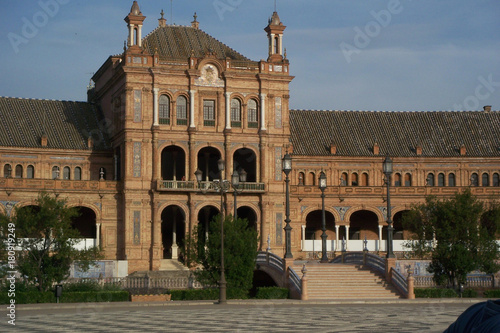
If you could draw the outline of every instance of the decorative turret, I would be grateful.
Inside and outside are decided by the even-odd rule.
[[[191,22],[192,27],[196,29],[199,29],[199,22],[197,20],[197,16],[196,11],[193,16],[194,20],[194,21]]]
[[[130,12],[126,18],[125,16],[125,21],[128,25],[129,32],[128,43],[128,47],[137,46],[142,48],[142,30],[143,22],[146,18],[141,12],[137,1],[134,1]]]
[[[269,20],[268,25],[264,30],[267,32],[269,41],[269,55],[268,62],[278,62],[283,61],[283,33],[286,28],[280,20],[277,12],[275,11],[272,16]]]
[[[162,8],[161,14],[160,12],[161,16],[162,17],[158,20],[159,22],[159,27],[166,27],[166,23],[167,21],[164,17],[164,12]]]

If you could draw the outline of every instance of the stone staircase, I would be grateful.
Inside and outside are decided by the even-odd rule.
[[[308,283],[308,292],[309,300],[340,299],[398,299],[400,296],[394,287],[386,282],[384,278],[367,269],[363,269],[360,265],[348,264],[331,264],[333,263],[322,264],[315,262],[306,263]],[[296,263],[293,268],[301,277],[302,264]]]

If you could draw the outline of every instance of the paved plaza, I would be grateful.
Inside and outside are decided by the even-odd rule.
[[[179,302],[134,304],[130,303],[84,304],[48,304],[19,306],[16,315],[16,327],[8,325],[5,317],[0,328],[0,332],[107,332],[235,332],[442,332],[466,309],[473,304],[473,300],[455,301],[439,300],[431,301],[423,300],[409,301],[319,302],[286,301],[229,301],[227,305],[217,305],[210,302]]]

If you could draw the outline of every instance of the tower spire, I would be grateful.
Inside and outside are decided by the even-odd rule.
[[[271,18],[270,18],[268,26],[264,30],[267,32],[269,41],[269,54],[268,61],[274,62],[278,62],[283,61],[283,33],[286,28],[281,21],[277,12],[275,10]]]

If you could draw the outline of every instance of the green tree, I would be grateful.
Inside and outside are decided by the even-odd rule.
[[[496,230],[500,223],[500,207],[495,203],[488,205],[480,201],[467,189],[462,193],[458,193],[451,199],[438,200],[434,195],[427,197],[425,203],[413,205],[412,209],[403,216],[403,226],[412,233],[411,240],[407,244],[415,256],[421,258],[430,258],[431,262],[428,269],[432,273],[437,284],[456,287],[466,282],[467,274],[475,270],[479,270],[488,274],[496,273],[500,267],[497,263],[499,256],[499,248],[496,242]]]
[[[258,238],[257,231],[249,227],[246,219],[235,219],[231,216],[227,216],[224,221],[224,261],[225,275],[228,289],[236,289],[246,291],[250,290],[252,286],[253,274],[257,254]],[[221,255],[221,233],[220,214],[210,222],[207,238],[203,229],[199,228],[195,228],[193,235],[188,242],[189,250],[189,262],[199,267],[195,273],[197,280],[201,283],[205,285],[213,286],[217,285],[220,279]]]
[[[74,246],[79,242],[80,232],[72,227],[72,219],[78,215],[78,211],[74,208],[67,208],[65,200],[60,200],[45,193],[41,193],[36,200],[36,206],[29,206],[16,209],[12,217],[8,217],[4,215],[0,217],[4,237],[9,225],[14,226],[16,235],[15,244],[20,251],[16,251],[16,269],[25,279],[29,283],[35,285],[41,291],[46,291],[52,287],[53,283],[62,281],[68,277],[72,263],[77,262],[81,270],[86,271],[101,257],[99,249],[95,248],[84,250],[77,250]]]

